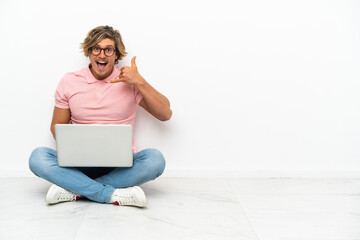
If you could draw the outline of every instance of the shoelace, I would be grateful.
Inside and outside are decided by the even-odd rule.
[[[60,196],[59,194],[58,200],[74,201],[75,201],[79,198],[73,193],[65,190],[62,190]]]
[[[135,204],[135,202],[133,198],[132,199],[133,195],[129,193],[127,193],[117,194],[119,193],[115,194],[115,197],[116,201],[114,201],[114,204],[119,205],[131,205]]]

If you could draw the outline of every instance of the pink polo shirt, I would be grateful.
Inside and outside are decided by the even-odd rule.
[[[55,94],[55,106],[64,109],[70,109],[71,113],[71,123],[76,124],[130,124],[134,127],[137,104],[141,101],[142,97],[141,93],[134,86],[123,83],[110,83],[111,80],[116,79],[120,72],[119,68],[115,67],[109,77],[103,80],[97,80],[92,74],[88,67],[78,71],[67,73],[60,81]],[[135,144],[133,141],[133,149],[136,150]]]

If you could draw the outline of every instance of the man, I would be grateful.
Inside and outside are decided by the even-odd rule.
[[[68,73],[61,79],[55,94],[55,104],[51,126],[51,131],[55,139],[55,124],[129,124],[134,125],[137,103],[156,118],[162,121],[170,120],[172,114],[169,101],[166,97],[154,89],[139,73],[136,64],[136,57],[131,58],[131,66],[126,66],[120,69],[114,65],[127,54],[119,32],[111,27],[107,26],[99,26],[89,32],[81,46],[85,56],[89,57],[90,63],[88,67],[79,71]],[[89,168],[59,167],[57,161],[57,154],[55,150],[44,147],[38,148],[33,151],[29,160],[29,167],[34,174],[53,183],[46,196],[47,203],[52,204],[68,201],[75,201],[82,197],[98,202],[141,207],[146,207],[147,201],[144,193],[138,185],[154,179],[161,175],[165,167],[165,161],[162,154],[157,149],[146,149],[136,153],[134,144],[134,157],[133,168]]]

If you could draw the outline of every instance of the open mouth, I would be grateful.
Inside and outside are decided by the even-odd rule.
[[[105,68],[107,64],[107,62],[103,61],[99,61],[101,60],[97,61],[96,62],[97,66],[99,70],[101,70],[105,69]]]

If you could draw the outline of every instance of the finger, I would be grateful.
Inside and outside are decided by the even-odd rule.
[[[135,64],[136,56],[134,56],[131,60],[131,67],[137,67],[136,62]]]
[[[111,80],[110,83],[116,83],[120,82],[120,79],[113,79],[115,80]]]
[[[123,82],[124,80],[124,78],[116,78],[118,79],[111,80],[110,83],[114,83]]]

